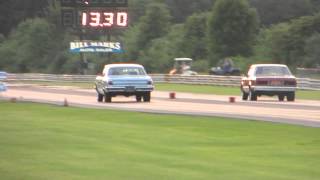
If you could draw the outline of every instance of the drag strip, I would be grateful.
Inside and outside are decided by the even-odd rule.
[[[284,123],[316,127],[320,127],[320,101],[312,101],[298,100],[295,102],[279,102],[274,99],[266,98],[255,102],[239,101],[240,97],[236,97],[236,103],[229,103],[228,96],[222,96],[186,93],[176,93],[177,99],[169,99],[168,92],[164,92],[156,91],[152,93],[152,101],[149,103],[139,103],[135,102],[135,98],[117,97],[112,99],[113,103],[98,103],[96,100],[96,93],[94,89],[82,89],[70,87],[53,87],[17,85],[9,85],[9,90],[2,94],[3,98],[9,99],[14,97],[22,101],[26,101],[46,103],[62,105],[65,98],[71,106],[89,108],[112,109],[154,113],[169,114],[191,115],[198,116],[210,116],[257,120],[280,123]]]
[[[297,109],[316,110],[320,110],[320,105],[314,105],[307,103],[302,104],[289,102],[280,102],[273,100],[270,99],[266,100],[260,100],[257,102],[243,101],[239,101],[232,106],[240,106],[257,107],[280,108]],[[92,97],[97,95],[94,89],[90,90],[88,88],[87,90],[76,88],[68,88],[54,87],[32,86],[12,86],[11,89],[17,89],[25,91],[32,91],[48,93],[54,94],[58,94],[75,95]],[[184,96],[173,100],[177,102],[192,103],[208,104],[225,105],[231,105],[228,101],[228,97],[226,97],[222,100],[197,98],[197,95],[193,94],[188,98]],[[158,96],[154,96],[151,98],[162,100],[168,100],[168,97]],[[181,94],[186,94],[185,92]],[[240,99],[240,97],[237,98]]]

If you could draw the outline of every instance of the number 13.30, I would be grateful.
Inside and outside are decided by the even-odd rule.
[[[127,12],[83,12],[82,15],[82,24],[83,26],[100,27],[110,27],[114,26],[125,27],[127,26],[127,21],[128,19]]]

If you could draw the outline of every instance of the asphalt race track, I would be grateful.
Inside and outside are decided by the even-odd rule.
[[[164,92],[156,91],[152,93],[152,98],[150,103],[137,103],[134,97],[116,97],[112,99],[112,103],[97,103],[96,93],[94,89],[81,89],[73,87],[50,87],[31,85],[9,85],[8,91],[1,93],[0,98],[8,99],[15,98],[19,101],[37,102],[64,105],[65,98],[70,106],[90,108],[109,109],[115,109],[133,111],[154,113],[167,114],[171,114],[211,116],[256,120],[267,121],[271,122],[292,124],[315,127],[320,127],[320,101],[300,100],[299,99],[294,102],[278,102],[276,98],[261,97],[258,102],[242,101],[240,97],[236,97],[236,103],[229,103],[229,96],[224,96],[183,93],[176,93],[176,99],[169,99],[169,92]]]

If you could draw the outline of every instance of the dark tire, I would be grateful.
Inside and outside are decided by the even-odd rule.
[[[287,101],[293,102],[294,100],[295,102],[295,92],[291,92],[287,94]]]
[[[98,93],[97,98],[98,103],[99,102],[102,102],[104,97],[103,95]]]
[[[143,96],[144,103],[145,102],[150,102],[151,98],[151,93],[150,92],[146,92]]]
[[[242,92],[242,100],[246,100],[244,101],[248,100],[249,94],[245,92]]]
[[[142,96],[140,95],[136,95],[136,100],[137,102],[141,102],[142,100]]]
[[[249,97],[250,101],[257,101],[257,96],[255,92],[251,91],[249,93]]]
[[[284,101],[285,95],[278,95],[278,100],[280,101]]]
[[[106,94],[105,97],[105,102],[108,103],[112,102],[112,96],[111,96],[108,94]]]

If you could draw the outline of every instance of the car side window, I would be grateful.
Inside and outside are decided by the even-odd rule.
[[[109,71],[109,75],[120,75],[120,71],[119,73],[118,69],[114,68],[111,68]]]

